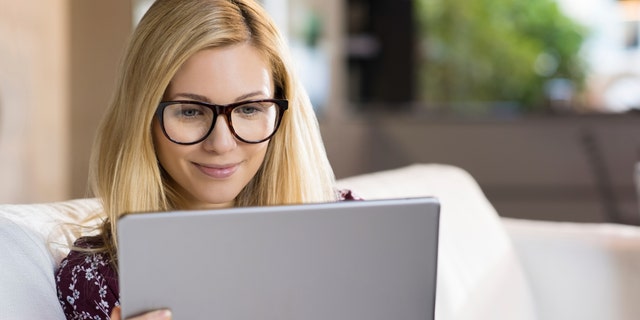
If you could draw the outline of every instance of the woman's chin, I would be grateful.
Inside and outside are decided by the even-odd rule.
[[[204,210],[209,209],[216,209],[232,207],[234,202],[235,197],[218,197],[214,198],[204,198],[200,199],[192,204],[192,209],[200,209]]]

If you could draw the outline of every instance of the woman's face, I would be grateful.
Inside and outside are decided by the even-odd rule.
[[[188,201],[189,208],[196,209],[231,206],[235,198],[254,176],[264,160],[269,141],[257,144],[248,144],[234,138],[223,116],[219,116],[210,135],[203,142],[193,145],[180,145],[172,142],[166,138],[157,119],[153,123],[153,135],[157,156],[162,166],[173,180],[175,189]],[[274,92],[270,68],[256,49],[247,43],[232,46],[202,50],[191,57],[183,64],[173,78],[165,94],[164,101],[177,100],[192,100],[223,105],[251,99],[263,99],[272,98]]]

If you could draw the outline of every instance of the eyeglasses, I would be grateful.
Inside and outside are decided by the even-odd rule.
[[[233,136],[242,142],[254,144],[263,142],[271,138],[279,127],[283,114],[288,108],[288,101],[281,99],[265,99],[244,101],[226,105],[218,105],[195,101],[171,101],[161,102],[157,108],[156,113],[165,136],[174,143],[184,145],[192,145],[203,141],[209,136],[213,129],[218,115],[224,115]]]

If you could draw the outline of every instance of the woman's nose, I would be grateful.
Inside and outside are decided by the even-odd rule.
[[[224,153],[233,150],[237,145],[237,141],[233,135],[224,115],[221,115],[217,117],[214,127],[212,131],[207,138],[203,141],[203,145],[207,151],[218,153]]]

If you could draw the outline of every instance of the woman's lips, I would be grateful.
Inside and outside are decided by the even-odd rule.
[[[195,163],[194,164],[201,172],[210,177],[217,179],[225,179],[233,175],[237,170],[239,166],[238,164],[220,165],[206,165]]]

